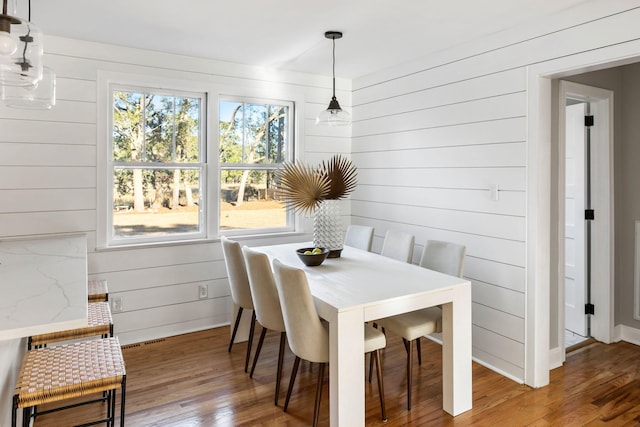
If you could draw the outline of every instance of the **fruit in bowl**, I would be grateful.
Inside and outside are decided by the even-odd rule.
[[[306,266],[317,266],[321,264],[327,257],[329,253],[329,249],[323,248],[311,247],[313,248],[301,248],[296,250],[297,255]]]

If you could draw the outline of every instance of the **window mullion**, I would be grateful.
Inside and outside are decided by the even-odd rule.
[[[146,133],[147,127],[146,112],[147,96],[146,92],[143,92],[141,98],[141,118],[142,116],[141,132],[142,143],[141,150],[141,156],[140,160],[143,161],[147,159],[146,152]]]
[[[172,106],[173,106],[172,110],[172,159],[175,163],[177,160],[177,153],[176,136],[177,132],[176,111],[176,97],[173,97]]]

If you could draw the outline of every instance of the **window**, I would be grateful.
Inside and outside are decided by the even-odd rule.
[[[113,245],[146,242],[200,238],[206,236],[206,215],[204,189],[206,177],[204,113],[206,102],[205,94],[191,93],[174,93],[154,89],[111,86],[110,136],[110,157],[108,161],[110,180],[108,226],[110,233],[109,243]]]
[[[276,189],[276,170],[281,167],[283,162],[292,159],[293,151],[292,131],[293,103],[280,101],[230,98],[221,98],[219,105],[219,145],[220,186],[219,229],[226,234],[293,230],[293,217],[287,211],[283,200],[279,198]]]

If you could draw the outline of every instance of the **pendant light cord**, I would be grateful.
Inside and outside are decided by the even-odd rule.
[[[31,30],[30,26],[31,16],[31,0],[28,0],[28,17],[27,34],[24,36],[20,36],[20,40],[24,42],[24,46],[22,54],[22,61],[20,64],[23,72],[27,72],[32,66],[30,62],[26,57],[26,53],[28,49],[28,43],[33,42],[33,38],[30,34]]]
[[[335,94],[336,90],[335,89],[336,85],[335,84],[335,37],[332,38],[333,46],[333,56],[332,54],[333,62],[332,74],[333,76],[333,99],[336,99]]]

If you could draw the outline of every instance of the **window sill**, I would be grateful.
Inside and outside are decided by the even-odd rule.
[[[181,240],[162,242],[157,242],[139,243],[122,245],[96,248],[96,252],[112,252],[151,248],[168,247],[217,243],[220,241],[220,235],[212,238],[208,238],[188,240]],[[229,238],[238,241],[252,241],[294,238],[296,237],[311,236],[310,233],[296,231],[284,232],[264,234],[250,234],[236,235]]]

